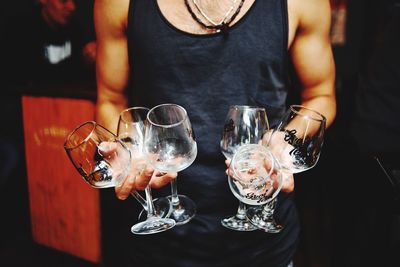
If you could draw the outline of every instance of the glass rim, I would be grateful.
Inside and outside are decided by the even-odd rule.
[[[177,126],[181,124],[183,124],[184,121],[188,119],[188,117],[186,109],[180,105],[172,103],[165,103],[163,104],[162,104],[155,106],[148,111],[147,116],[147,121],[153,125],[159,127],[167,128],[171,128]],[[149,114],[153,111],[158,108],[162,107],[165,106],[175,106],[182,110],[184,113],[184,118],[183,118],[179,121],[173,124],[159,124],[154,122],[150,119]]]
[[[302,105],[290,105],[289,109],[298,114],[299,114],[303,115],[300,109],[304,109],[311,112],[315,114],[317,114],[317,116],[313,116],[307,115],[309,117],[313,120],[318,121],[326,122],[326,117],[321,113],[315,110]],[[318,118],[316,117],[319,116]]]
[[[233,162],[236,160],[239,153],[238,152],[240,151],[248,148],[251,149],[261,148],[262,151],[261,152],[269,156],[271,159],[272,164],[271,167],[270,171],[268,171],[268,175],[270,176],[274,169],[277,167],[280,169],[280,167],[277,161],[277,160],[273,154],[268,148],[263,145],[259,144],[244,144],[236,151],[231,160],[229,165],[229,169],[232,165],[232,161]],[[237,176],[237,172],[233,167],[233,171],[236,176]],[[264,178],[264,180],[268,180],[270,178]],[[244,184],[250,184],[250,182],[246,183],[245,181]]]
[[[251,105],[231,105],[230,104],[229,109],[233,108],[242,109],[248,108],[251,109],[249,108],[253,109],[257,109],[266,111],[267,110],[263,107]]]
[[[68,151],[72,150],[80,146],[86,142],[92,136],[94,131],[95,131],[96,127],[99,127],[113,135],[115,135],[107,129],[101,125],[94,121],[87,121],[82,123],[76,127],[68,134],[64,143],[64,149]],[[88,124],[92,125],[92,128],[90,132],[82,141],[77,144],[73,146],[68,146],[68,142],[71,136],[74,135],[79,129]]]
[[[138,122],[129,122],[125,120],[123,114],[124,114],[129,111],[134,110],[147,110],[147,114],[150,110],[150,109],[146,107],[140,106],[136,106],[134,107],[130,107],[125,109],[121,111],[119,117],[123,122],[127,123],[131,123],[133,124]],[[146,117],[147,119],[147,115],[146,113]]]

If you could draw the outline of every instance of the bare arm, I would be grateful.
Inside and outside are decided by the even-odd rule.
[[[96,120],[101,124],[112,131],[116,131],[119,114],[124,108],[127,108],[127,100],[124,93],[128,83],[129,68],[128,59],[127,40],[125,32],[128,10],[129,0],[95,0],[94,14],[97,43],[96,74],[97,80],[97,91]]]
[[[301,85],[301,100],[303,105],[321,112],[327,119],[327,127],[331,125],[336,115],[336,102],[334,82],[335,82],[335,67],[332,53],[329,33],[331,20],[330,13],[330,4],[328,0],[289,0],[289,9],[292,13],[289,18],[292,19],[292,25],[297,26],[293,41],[290,47],[290,52],[293,63]]]
[[[301,85],[301,104],[305,106],[318,111],[324,115],[327,120],[327,127],[331,125],[336,115],[336,102],[334,82],[335,80],[335,69],[330,40],[329,36],[330,28],[330,4],[328,0],[288,0],[289,16],[289,50],[295,70]],[[281,190],[284,192],[290,192],[294,190],[294,182],[293,175],[286,175],[283,180],[283,185]]]
[[[112,131],[116,132],[117,125],[120,112],[127,107],[128,102],[125,94],[125,90],[128,85],[129,75],[129,65],[128,60],[127,37],[125,34],[129,4],[129,0],[96,0],[94,10],[95,25],[97,41],[96,70],[97,84],[96,120],[101,124]],[[152,187],[157,188],[161,187],[169,183],[172,179],[176,178],[177,173],[159,174],[154,174],[153,168],[147,167],[138,174],[132,173],[115,188],[116,194],[119,199],[126,199],[132,190],[143,190],[150,183]]]

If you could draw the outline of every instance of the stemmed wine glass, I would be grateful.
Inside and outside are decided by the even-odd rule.
[[[102,126],[93,121],[87,121],[78,126],[72,131],[68,135],[64,143],[64,148],[70,160],[79,173],[89,185],[95,188],[107,188],[114,187],[129,174],[131,165],[131,154],[128,148],[111,132]],[[146,210],[147,208],[146,202],[143,198],[137,191],[130,192]]]
[[[228,171],[228,179],[230,188],[235,197],[239,199],[240,201],[249,205],[255,205],[259,207],[270,202],[275,199],[282,186],[282,173],[279,163],[268,148],[260,144],[247,144],[240,147],[234,155],[231,161]],[[253,217],[249,217],[250,221]]]
[[[145,129],[145,123],[149,109],[145,107],[132,107],[124,110],[120,113],[119,119],[118,123],[117,134],[121,141],[125,143],[131,151],[131,154],[136,154],[134,153],[143,150],[143,144]],[[155,214],[161,217],[169,217],[171,210],[171,204],[167,198],[158,198],[153,200]],[[141,198],[144,207],[142,211],[140,212],[139,219],[147,217],[147,211],[148,207],[147,202],[143,198],[137,191],[132,191]],[[138,160],[134,160],[135,162]]]
[[[231,159],[240,146],[247,144],[258,144],[262,139],[263,135],[269,128],[266,110],[260,107],[241,105],[234,105],[229,108],[223,129],[220,144],[221,151],[226,158],[227,159]],[[246,216],[246,206],[239,198],[239,206],[236,214],[228,217],[221,220],[221,224],[225,227],[233,230],[242,231],[252,231],[258,229],[249,222]]]
[[[149,163],[157,170],[163,172],[178,172],[184,170],[192,164],[197,155],[197,145],[195,139],[193,130],[188,116],[186,111],[183,107],[176,104],[162,104],[152,108],[148,113],[147,118],[148,123],[145,134],[144,153]],[[179,225],[189,222],[195,216],[196,210],[195,203],[188,197],[184,195],[178,195],[177,188],[177,179],[171,180],[171,195],[168,197],[172,205],[172,212],[170,216]]]
[[[320,113],[312,109],[299,105],[291,105],[278,125],[272,132],[267,143],[268,147],[274,154],[281,166],[284,180],[286,176],[308,170],[314,167],[318,162],[323,144],[326,125],[326,118]],[[256,214],[262,214],[261,207],[253,207],[247,211],[247,214],[253,224],[266,231],[274,232],[279,232],[283,227],[279,224],[275,229],[272,221],[266,222],[261,215]],[[277,199],[264,207],[264,216],[268,211],[272,216]]]
[[[117,132],[120,139],[130,149],[133,166],[133,172],[138,174],[146,167],[146,162],[143,153],[143,147],[146,119],[149,109],[144,107],[132,107],[121,111],[119,118]],[[160,199],[157,203],[159,205],[154,205],[152,197],[150,185],[146,185],[145,191],[147,206],[147,216],[145,220],[132,226],[131,231],[136,234],[149,234],[156,233],[170,229],[176,224],[174,220],[166,218],[171,210],[170,202],[165,198]]]

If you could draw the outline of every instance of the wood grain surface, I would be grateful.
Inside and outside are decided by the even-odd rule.
[[[70,162],[63,146],[67,134],[75,127],[83,122],[94,118],[94,103],[89,100],[61,98],[23,96],[22,100],[25,144],[30,210],[33,239],[40,244],[56,249],[89,261],[97,263],[101,261],[100,206],[99,191],[90,187],[81,177]]]

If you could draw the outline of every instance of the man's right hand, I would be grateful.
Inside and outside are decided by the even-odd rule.
[[[118,181],[118,183],[115,187],[116,194],[119,199],[124,200],[128,197],[133,190],[144,190],[149,185],[153,188],[160,188],[168,184],[173,179],[177,178],[177,173],[163,173],[156,171],[151,167],[147,165],[143,155],[140,152],[140,155],[134,154],[130,159],[131,168],[129,174],[124,178]],[[102,142],[98,147],[100,156],[113,165],[129,164],[128,159],[121,161],[123,155],[128,153],[117,149],[122,149],[122,146],[118,146],[116,142]]]

